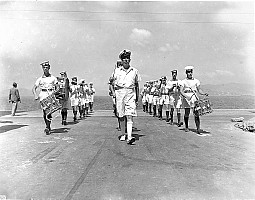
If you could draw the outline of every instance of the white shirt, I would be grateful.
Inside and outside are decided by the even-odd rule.
[[[35,86],[39,87],[40,89],[44,89],[53,90],[55,85],[58,83],[57,78],[52,75],[51,75],[47,77],[44,74],[43,76],[37,79],[35,83]]]
[[[193,79],[189,79],[185,78],[187,79],[182,80],[181,84],[182,84],[184,91],[184,93],[193,93],[193,92],[197,93],[198,91],[197,92],[197,87],[200,86],[200,82],[199,80],[194,78]]]
[[[37,79],[35,83],[35,86],[40,88],[41,90],[39,94],[39,97],[40,101],[44,99],[53,93],[54,88],[55,90],[54,86],[58,83],[57,78],[52,75],[51,75],[47,77],[44,74],[43,76]]]
[[[173,94],[180,94],[180,89],[179,91],[178,86],[182,85],[181,84],[181,80],[171,80],[167,81],[167,86],[169,89],[173,87],[175,84],[175,86],[171,92],[170,91],[170,95]]]
[[[135,88],[135,84],[140,81],[141,81],[141,78],[139,73],[138,70],[133,67],[130,66],[127,70],[125,69],[123,68],[125,67],[116,68],[114,73],[113,76],[115,80],[115,85],[120,87],[127,88]]]

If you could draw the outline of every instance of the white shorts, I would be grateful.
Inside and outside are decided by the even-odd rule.
[[[79,104],[79,99],[77,98],[71,97],[70,99],[72,108],[74,106],[78,106]]]
[[[153,103],[153,95],[148,95],[148,103],[151,104]]]
[[[169,103],[171,108],[181,108],[182,106],[182,100],[181,95],[176,95],[172,94],[174,95],[170,95],[169,99]]]
[[[146,102],[146,95],[143,95],[142,98],[142,103],[145,104]]]
[[[169,103],[169,95],[163,95],[160,97],[159,104],[162,105],[169,105],[170,101]]]
[[[153,105],[158,105],[159,103],[160,97],[158,96],[153,96]]]
[[[136,102],[135,104],[136,97],[135,90],[133,89],[120,89],[115,91],[116,95],[116,107],[117,109],[118,117],[128,116],[137,116],[136,109]]]
[[[184,97],[183,96],[182,105],[185,109],[186,108],[194,108],[195,104],[195,100],[196,101],[198,100],[194,94],[195,93],[186,93],[187,96],[189,96],[190,99],[189,100],[185,98],[187,97]]]

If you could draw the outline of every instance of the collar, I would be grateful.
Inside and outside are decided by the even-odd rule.
[[[48,75],[50,76],[45,76],[45,73],[44,75],[43,73],[42,78],[51,77],[51,74]]]
[[[131,66],[127,69],[126,70],[123,66],[119,69],[122,70],[128,73],[129,72],[132,70],[133,70],[135,69]]]

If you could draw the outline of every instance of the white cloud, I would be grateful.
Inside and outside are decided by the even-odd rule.
[[[179,50],[179,47],[176,45],[171,46],[168,42],[167,44],[166,44],[158,49],[160,50],[158,51],[166,52],[168,51],[173,52],[171,51]]]
[[[132,31],[132,32],[129,38],[130,38],[131,41],[138,45],[143,46],[144,46],[149,43],[149,39],[151,36],[152,35],[150,31],[144,29],[140,29],[134,28]]]

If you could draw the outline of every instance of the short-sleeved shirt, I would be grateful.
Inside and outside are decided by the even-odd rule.
[[[198,90],[197,92],[197,87],[200,86],[200,82],[199,80],[195,78],[191,79],[187,79],[187,78],[181,81],[181,85],[183,86],[184,92],[185,93],[191,93],[195,92],[197,95]]]
[[[54,88],[55,86],[58,82],[56,77],[52,75],[51,75],[47,77],[44,74],[43,76],[38,78],[35,83],[35,86],[40,88],[41,90],[40,94],[39,95],[40,101],[45,98],[51,94],[52,94],[52,93],[55,88]]]
[[[115,69],[115,71],[113,75],[115,80],[115,85],[118,87],[124,88],[128,88],[130,89],[135,88],[135,84],[141,81],[141,78],[139,73],[137,69],[133,67],[130,66],[127,70],[122,67]]]
[[[168,81],[167,82],[167,86],[169,89],[173,87],[175,84],[176,88],[175,86],[171,92],[170,90],[170,95],[177,94],[175,95],[180,95],[180,91],[177,87],[181,85],[181,81],[179,80],[170,80]]]

